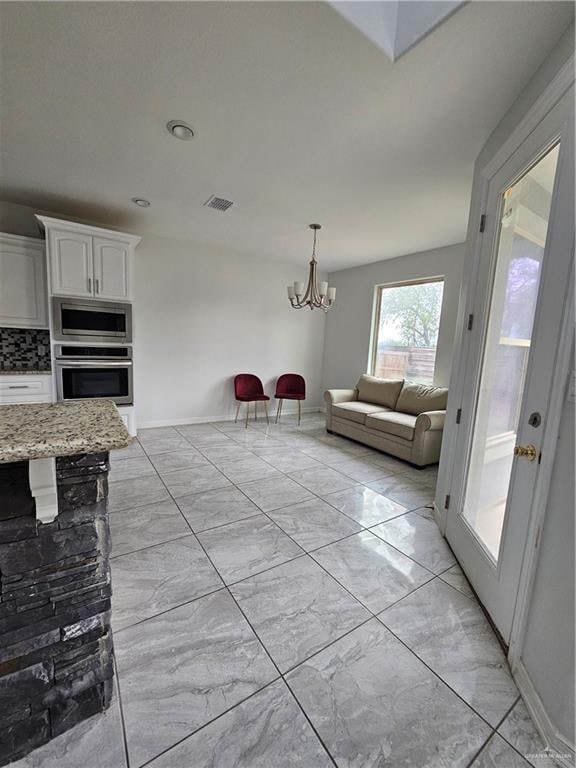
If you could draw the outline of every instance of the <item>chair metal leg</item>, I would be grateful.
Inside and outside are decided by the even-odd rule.
[[[250,405],[248,401],[246,404],[246,410],[245,427],[247,430],[249,414],[249,409]]]
[[[267,424],[269,424],[269,418],[267,402],[265,400],[264,402],[265,414],[266,416]]]
[[[240,408],[241,403],[242,402],[238,401],[236,410],[235,419],[235,423],[237,422]]]
[[[278,399],[277,411],[276,412],[275,423],[279,422],[278,421],[280,409],[281,399]]]
[[[298,400],[298,426],[300,426],[301,420],[301,400]]]
[[[282,412],[283,406],[283,398],[280,399],[279,408],[279,419],[281,419]]]
[[[254,412],[255,414],[254,419],[256,423],[257,421],[257,402],[259,401],[255,401],[254,404]]]

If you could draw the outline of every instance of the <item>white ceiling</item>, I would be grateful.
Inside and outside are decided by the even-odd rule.
[[[0,179],[3,199],[141,234],[151,233],[200,241],[281,260],[306,261],[310,252],[309,221],[323,223],[317,250],[321,268],[336,269],[462,241],[465,236],[473,162],[490,133],[570,23],[574,7],[568,2],[469,2],[394,63],[327,4],[314,2],[98,3],[0,3],[2,66],[1,100],[2,140]],[[198,133],[192,142],[175,141],[165,130],[165,123],[173,117],[189,121]],[[227,214],[207,209],[202,205],[212,193],[236,201]],[[149,210],[136,209],[128,200],[139,195],[153,201]]]

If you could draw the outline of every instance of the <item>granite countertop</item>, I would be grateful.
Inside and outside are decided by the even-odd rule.
[[[21,369],[0,369],[0,375],[48,375],[52,373],[51,369]]]
[[[0,406],[0,464],[24,460],[100,452],[129,445],[132,440],[113,402],[108,400],[91,400],[49,404],[20,404]]]

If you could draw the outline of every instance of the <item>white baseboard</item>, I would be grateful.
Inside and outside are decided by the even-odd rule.
[[[563,768],[573,768],[575,757],[575,748],[556,728],[549,717],[542,701],[536,690],[530,677],[522,662],[520,660],[513,671],[513,676],[527,708],[540,734],[551,753],[555,763]]]
[[[197,417],[187,417],[183,418],[175,417],[169,419],[155,420],[149,420],[138,423],[138,429],[154,428],[161,427],[208,423],[213,422],[234,420],[235,415],[235,411],[222,415],[213,415]],[[315,412],[321,412],[321,406],[310,406],[301,408],[303,414]],[[297,408],[295,409],[283,409],[282,415],[297,415]],[[258,423],[265,418],[264,413],[259,410],[259,418]],[[270,411],[270,420],[272,423],[274,414]],[[251,415],[249,423],[253,423],[253,415]],[[239,416],[239,421],[243,420]]]

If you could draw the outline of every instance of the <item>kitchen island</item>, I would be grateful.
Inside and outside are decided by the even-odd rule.
[[[110,701],[113,673],[113,646],[110,625],[110,542],[107,511],[109,450],[126,446],[132,441],[112,401],[100,400],[68,403],[0,406],[0,767],[20,757],[88,717],[106,708]]]

